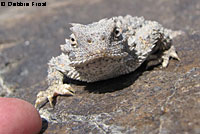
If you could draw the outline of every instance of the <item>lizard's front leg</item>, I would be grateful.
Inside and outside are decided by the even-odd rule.
[[[169,48],[171,49],[169,49],[164,52],[163,53],[162,60],[163,58],[162,67],[167,67],[167,66],[169,63],[170,56],[171,57],[175,59],[180,61],[180,59],[177,54],[175,50],[175,47],[173,45]]]
[[[150,35],[146,37],[149,37],[147,38],[142,38],[143,36],[141,35],[140,34],[141,38],[138,39],[141,41],[140,47],[141,45],[143,49],[141,50],[149,52],[149,54],[146,60],[147,62],[147,68],[160,64],[165,68],[169,63],[169,59],[172,58],[179,60],[180,60],[176,52],[175,48],[172,44],[172,37],[169,36],[169,34],[173,34],[168,32],[170,31],[166,29],[162,31],[162,30],[156,28],[160,25],[154,24],[155,25],[151,25],[151,29],[145,30],[146,28],[144,27],[139,30],[146,31],[145,33],[144,31],[145,35]],[[143,52],[140,50],[139,50],[139,51]]]
[[[49,101],[51,106],[53,107],[53,97],[57,96],[58,95],[74,95],[74,91],[75,92],[73,88],[68,84],[64,84],[63,81],[64,76],[61,72],[50,66],[49,65],[48,75],[47,79],[48,83],[49,86],[47,90],[43,91],[41,91],[37,94],[37,98],[35,102],[35,107],[39,106],[37,105],[47,100]]]
[[[174,46],[172,44],[169,49],[165,50],[159,50],[162,52],[160,57],[160,54],[156,55],[157,54],[149,55],[148,59],[147,68],[151,67],[155,65],[157,65],[161,63],[163,68],[166,68],[169,63],[169,59],[172,58],[173,58],[180,61],[180,59],[177,54]]]

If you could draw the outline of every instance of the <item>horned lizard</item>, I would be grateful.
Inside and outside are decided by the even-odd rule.
[[[107,19],[103,19],[97,22],[91,24],[85,25],[74,23],[72,23],[72,27],[70,29],[72,32],[70,39],[65,39],[66,43],[67,44],[61,45],[62,54],[60,56],[54,57],[50,60],[48,64],[49,66],[47,79],[49,87],[46,91],[40,91],[37,96],[35,106],[48,99],[52,107],[53,97],[57,95],[74,95],[74,89],[70,85],[63,82],[65,76],[72,79],[82,81],[88,82],[92,82],[109,79],[120,75],[129,73],[137,69],[144,61],[148,61],[149,66],[155,65],[161,63],[163,68],[168,66],[170,56],[171,57],[179,60],[179,58],[172,43],[172,38],[176,36],[176,32],[165,28],[160,24],[158,22],[146,20],[142,17],[133,17],[128,15],[124,17],[120,16]]]

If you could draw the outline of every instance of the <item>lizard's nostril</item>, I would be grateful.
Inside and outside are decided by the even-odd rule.
[[[102,41],[106,40],[105,39],[104,35],[102,38]]]
[[[87,40],[88,44],[91,44],[93,42],[89,39]]]

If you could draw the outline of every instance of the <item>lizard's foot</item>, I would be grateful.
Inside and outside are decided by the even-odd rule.
[[[170,57],[176,59],[176,60],[180,60],[180,59],[177,54],[175,50],[175,47],[173,46],[171,46],[170,49],[169,49],[163,53],[162,59],[163,59],[162,63],[162,67],[168,67],[166,66],[170,63],[169,62]]]
[[[35,106],[37,109],[38,104],[40,104],[45,101],[48,100],[50,103],[51,107],[53,107],[53,97],[57,96],[58,95],[74,95],[74,91],[75,92],[73,88],[68,84],[56,84],[51,86],[45,91],[41,91],[37,94],[37,98],[35,102]]]
[[[170,49],[167,50],[163,52],[162,56],[160,58],[160,55],[154,54],[149,56],[147,60],[148,62],[146,67],[147,69],[153,66],[157,65],[162,64],[162,67],[167,67],[167,66],[169,63],[169,59],[172,58],[179,60],[180,60],[180,59],[177,54],[175,50],[175,47],[173,46],[171,46]]]

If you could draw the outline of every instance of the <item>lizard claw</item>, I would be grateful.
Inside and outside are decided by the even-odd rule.
[[[163,53],[165,54],[162,56],[163,62],[162,63],[162,67],[167,67],[167,66],[169,63],[170,56],[171,57],[175,59],[180,61],[180,59],[177,54],[175,50],[175,47],[174,46],[170,46],[172,47]]]
[[[74,95],[75,90],[69,85],[67,84],[59,84],[51,86],[45,91],[41,91],[37,94],[37,98],[35,102],[35,106],[37,109],[37,106],[43,102],[48,100],[50,104],[51,107],[53,107],[53,97],[57,96],[58,95]]]

